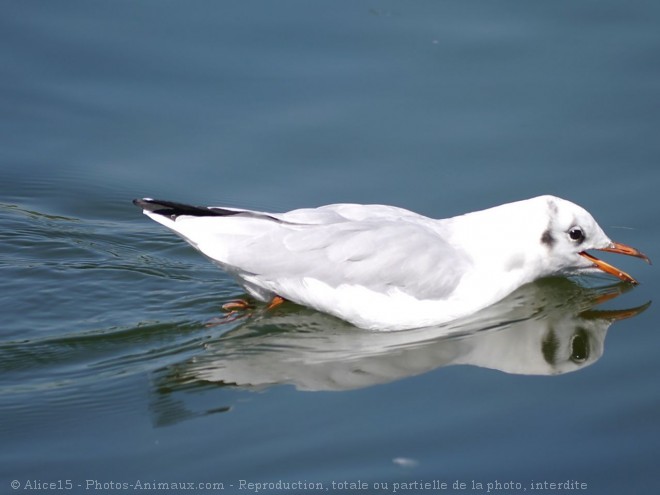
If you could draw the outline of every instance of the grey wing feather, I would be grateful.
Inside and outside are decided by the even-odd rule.
[[[357,284],[382,293],[397,288],[419,299],[444,299],[455,289],[469,260],[458,252],[435,232],[421,225],[403,220],[395,221],[379,221],[340,222],[322,225],[297,225],[271,232],[266,236],[247,240],[238,250],[233,250],[230,263],[254,275],[272,280],[310,277],[317,279],[333,287],[343,284]]]

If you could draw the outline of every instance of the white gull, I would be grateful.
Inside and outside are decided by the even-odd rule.
[[[175,232],[233,276],[250,295],[263,302],[281,298],[336,316],[362,328],[378,330],[400,330],[440,324],[471,314],[500,300],[523,285],[546,276],[604,271],[632,284],[637,283],[631,276],[586,252],[595,249],[649,259],[635,248],[611,241],[588,212],[576,204],[557,197],[547,195],[445,219],[432,219],[398,207],[379,205],[338,204],[281,213],[270,213],[223,207],[198,207],[147,198],[134,201],[149,217]]]

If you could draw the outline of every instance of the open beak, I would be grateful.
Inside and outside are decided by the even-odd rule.
[[[605,272],[615,276],[624,281],[637,285],[638,283],[633,277],[613,266],[583,251],[579,253],[582,256],[589,260],[596,267]],[[611,245],[605,248],[601,248],[598,250],[637,257],[642,259],[651,265],[650,259],[645,255],[639,251],[629,246],[619,243],[613,242]]]
[[[592,309],[583,312],[579,315],[586,319],[603,319],[613,321],[619,321],[637,316],[646,310],[651,305],[651,301],[648,302],[640,306],[633,308],[622,310],[596,310]]]

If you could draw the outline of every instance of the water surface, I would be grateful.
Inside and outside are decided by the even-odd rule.
[[[243,294],[233,281],[180,240],[141,215],[130,200],[142,196],[279,211],[334,202],[390,203],[439,218],[549,192],[574,201],[591,211],[611,237],[659,258],[658,171],[660,8],[649,2],[313,2],[8,2],[1,17],[0,150],[0,309],[4,317],[0,330],[0,492],[23,491],[36,482],[70,482],[74,493],[146,482],[215,483],[229,494],[255,491],[239,483],[316,482],[335,492],[339,482],[365,482],[370,493],[393,492],[394,483],[431,482],[466,483],[472,493],[485,493],[489,483],[513,482],[504,493],[531,491],[531,482],[586,482],[588,494],[649,493],[657,487],[657,455],[660,439],[657,348],[660,343],[655,299],[660,282],[657,270],[634,259],[616,259],[616,264],[642,282],[635,289],[608,279],[548,280],[531,285],[484,312],[443,327],[384,335],[358,330],[333,318],[291,305],[223,321],[222,304]]]

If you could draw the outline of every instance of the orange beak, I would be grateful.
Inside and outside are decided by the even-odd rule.
[[[592,262],[594,266],[609,274],[613,275],[622,280],[632,284],[637,285],[638,283],[633,277],[613,266],[583,251],[579,253],[582,256]],[[645,255],[639,251],[629,246],[619,243],[614,242],[608,247],[599,249],[599,250],[609,252],[627,255],[637,257],[642,259],[651,265],[650,259]]]

